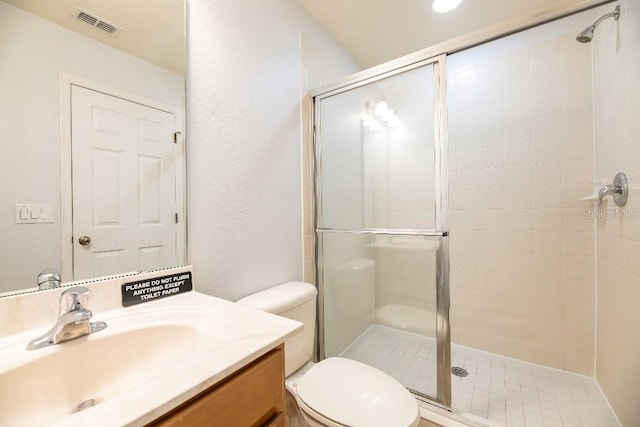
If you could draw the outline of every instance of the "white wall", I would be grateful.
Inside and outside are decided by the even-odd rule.
[[[247,1],[198,0],[188,2],[188,178],[188,260],[193,265],[198,290],[232,300],[283,282],[302,279],[302,187],[300,47],[300,32],[334,60],[335,67],[346,75],[357,69],[353,64],[294,0]]]
[[[107,85],[184,109],[184,77],[174,74],[41,19],[0,1],[0,92],[2,99],[0,103],[0,144],[3,148],[3,158],[0,170],[0,179],[3,184],[0,200],[0,257],[3,267],[0,271],[0,292],[35,286],[36,275],[45,268],[60,268],[60,186],[58,134],[58,76],[61,71],[71,73]],[[14,203],[40,203],[53,205],[53,224],[14,224]]]
[[[609,19],[597,28],[592,44],[594,54],[595,144],[595,179],[606,178],[610,183],[617,172],[627,172],[631,189],[626,206],[618,208],[609,197],[598,211],[597,233],[597,315],[596,378],[624,427],[640,426],[640,410],[638,406],[638,395],[640,387],[640,270],[640,153],[640,64],[640,5],[636,0],[620,2],[622,11],[619,22]],[[613,10],[614,4],[607,8]]]

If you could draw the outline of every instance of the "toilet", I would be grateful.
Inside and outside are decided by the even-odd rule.
[[[339,357],[329,357],[317,363],[311,362],[314,345],[314,338],[317,290],[313,285],[301,282],[289,282],[240,299],[238,303],[304,323],[303,331],[285,342],[285,382],[287,390],[294,398],[305,420],[310,426],[351,427],[416,427],[419,422],[419,410],[416,400],[403,385],[382,371],[356,361]]]

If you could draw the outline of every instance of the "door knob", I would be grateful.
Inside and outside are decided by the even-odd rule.
[[[81,236],[78,240],[79,244],[84,246],[89,244],[91,243],[91,239],[90,237],[85,235],[86,236]]]

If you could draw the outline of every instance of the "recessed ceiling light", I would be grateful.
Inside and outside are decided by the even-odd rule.
[[[463,0],[433,0],[432,6],[433,10],[439,13],[443,13],[451,11],[457,7],[461,4]]]

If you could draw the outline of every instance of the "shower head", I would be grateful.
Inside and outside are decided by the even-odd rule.
[[[591,42],[594,34],[594,31],[596,27],[593,25],[587,28],[579,34],[576,38],[577,41],[581,43],[587,43]]]
[[[576,40],[581,43],[588,43],[592,41],[595,29],[602,21],[612,16],[617,22],[620,16],[620,7],[621,6],[617,5],[614,11],[601,17],[592,25],[588,27],[577,36]]]

